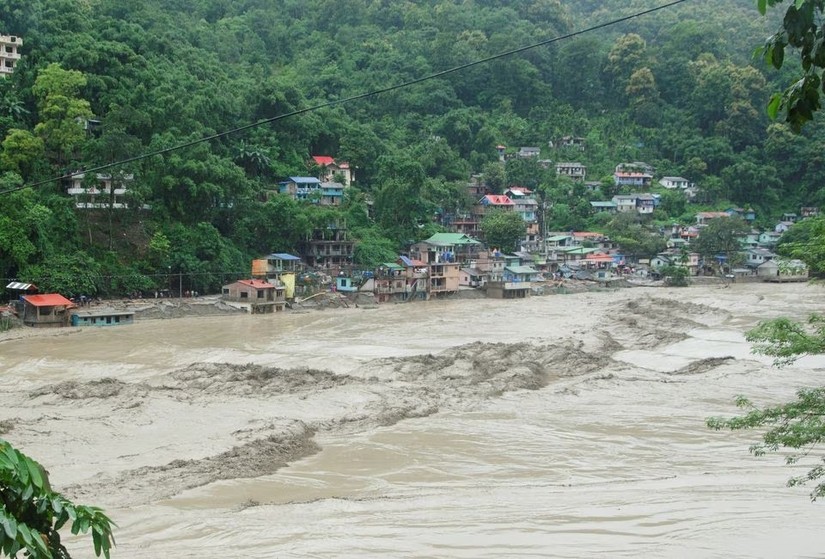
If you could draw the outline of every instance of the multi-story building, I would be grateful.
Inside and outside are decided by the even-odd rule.
[[[304,248],[304,260],[308,267],[326,271],[333,276],[343,269],[348,269],[352,266],[355,241],[349,240],[347,229],[337,223],[333,223],[324,228],[315,229],[306,242]]]
[[[560,162],[556,164],[556,171],[558,176],[566,176],[578,181],[584,181],[586,176],[586,166],[578,162]]]
[[[71,183],[67,191],[75,200],[75,207],[79,209],[128,209],[126,198],[128,191],[127,185],[134,180],[133,174],[121,174],[113,176],[108,174],[96,174],[94,182],[87,180],[86,174],[81,172],[71,176]]]
[[[319,169],[319,180],[323,182],[340,182],[335,180],[337,176],[345,187],[349,187],[355,179],[353,171],[348,162],[336,161],[332,156],[318,155],[313,155],[312,161]]]
[[[12,35],[4,35],[0,34],[0,76],[4,76],[13,73],[15,67],[21,56],[20,49],[23,43],[22,38]]]

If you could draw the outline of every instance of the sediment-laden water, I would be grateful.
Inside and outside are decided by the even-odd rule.
[[[512,301],[439,301],[304,313],[149,320],[120,328],[92,328],[0,338],[0,423],[7,439],[48,466],[55,487],[82,502],[103,505],[120,526],[115,557],[497,557],[823,557],[822,505],[809,503],[806,489],[784,487],[793,470],[778,456],[754,458],[746,452],[756,433],[714,433],[703,426],[706,416],[733,414],[733,396],[744,393],[765,404],[788,399],[798,387],[825,384],[825,359],[811,357],[780,371],[750,354],[742,333],[762,318],[825,311],[821,287],[801,285],[738,285],[671,290],[642,288]],[[90,553],[90,543],[80,540],[75,548]]]

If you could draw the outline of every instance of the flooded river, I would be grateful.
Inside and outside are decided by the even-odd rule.
[[[809,503],[808,488],[787,488],[786,479],[797,472],[778,456],[755,458],[747,453],[756,433],[716,433],[704,427],[706,416],[734,414],[733,397],[743,393],[760,403],[782,402],[803,386],[825,385],[825,359],[810,357],[779,371],[750,353],[742,334],[760,319],[825,311],[822,287],[803,285],[731,285],[668,290],[643,288],[506,301],[440,301],[265,316],[240,315],[140,321],[131,326],[38,333],[22,338],[0,338],[0,421],[11,428],[2,436],[49,467],[54,487],[83,503],[102,505],[119,525],[114,557],[453,558],[554,557],[825,557],[822,503]],[[79,540],[72,547],[91,557],[91,541]]]

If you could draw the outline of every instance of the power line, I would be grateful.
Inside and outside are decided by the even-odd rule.
[[[170,147],[84,170],[84,173],[94,173],[99,171],[176,151],[284,119],[315,111],[390,92],[428,81],[472,67],[572,38],[618,24],[678,5],[690,0],[674,0],[665,4],[583,29],[490,56],[398,84],[343,98],[326,102],[269,118]],[[15,187],[0,191],[0,195],[35,187],[73,177],[77,172]]]

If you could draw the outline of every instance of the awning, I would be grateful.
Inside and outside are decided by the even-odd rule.
[[[23,291],[36,291],[38,288],[34,284],[18,282],[10,282],[6,287],[6,289],[16,290]]]

